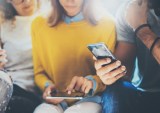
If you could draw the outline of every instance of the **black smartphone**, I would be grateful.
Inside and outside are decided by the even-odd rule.
[[[111,63],[115,62],[117,59],[116,58],[108,48],[105,44],[106,43],[101,42],[99,43],[90,44],[87,46],[88,48],[97,59],[110,58],[111,59]]]

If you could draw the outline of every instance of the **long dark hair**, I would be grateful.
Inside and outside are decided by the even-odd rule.
[[[0,17],[4,19],[4,20],[8,19],[6,20],[10,20],[14,19],[14,18],[17,14],[17,12],[13,6],[12,5],[12,4],[7,2],[7,0],[0,0],[0,9],[2,14],[3,12],[3,17]],[[1,16],[2,16],[2,15],[1,14]]]
[[[48,22],[52,28],[53,27],[56,26],[58,23],[62,21],[62,18],[65,13],[65,11],[61,5],[60,6],[59,0],[51,0],[52,10],[51,14],[49,18]],[[97,21],[95,17],[94,10],[93,12],[95,1],[93,0],[84,0],[84,2],[82,8],[82,12],[85,20],[86,20],[93,25],[96,25],[97,23]]]

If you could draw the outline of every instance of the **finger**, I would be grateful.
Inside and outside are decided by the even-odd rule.
[[[92,89],[93,85],[94,84],[90,81],[88,81],[84,92],[86,93],[84,94],[88,94],[91,89]]]
[[[47,94],[48,93],[44,92],[42,97],[44,98],[42,99],[46,99],[47,95]]]
[[[85,92],[85,90],[87,86],[87,81],[89,80],[85,79],[83,84],[81,88],[81,92]]]
[[[114,83],[119,79],[125,75],[127,73],[124,72],[110,79],[107,79],[106,81],[106,85],[110,85]]]
[[[78,78],[77,82],[75,86],[75,90],[77,91],[81,91],[80,90],[82,86],[85,81],[84,77],[79,77],[79,80]]]
[[[45,90],[43,94],[43,100],[44,98],[45,100],[48,95],[48,90]]]
[[[94,58],[92,59],[97,60],[95,56],[92,57]]]
[[[3,61],[5,61],[7,56],[8,55],[4,54],[0,56],[0,60]]]
[[[103,58],[105,59],[100,59],[95,61],[95,66],[96,70],[100,69],[102,66],[111,62],[111,59],[109,58]]]
[[[107,73],[108,73],[113,70],[120,66],[121,64],[121,62],[119,61],[117,61],[111,64],[109,64],[103,67],[98,70],[97,69],[97,74],[98,76],[102,76],[106,74]]]
[[[115,79],[116,81],[122,77],[126,75],[126,72],[124,72],[115,77]]]
[[[118,68],[113,71],[110,72],[102,76],[102,79],[109,79],[114,77],[126,71],[126,67],[124,66],[122,66]]]
[[[5,62],[1,62],[0,64],[0,68],[4,68],[4,67],[6,63]]]
[[[71,81],[66,90],[67,90],[68,94],[70,94],[74,88],[77,82],[78,77],[76,76],[74,76]]]
[[[6,53],[7,52],[3,49],[0,49],[0,56]]]
[[[44,96],[46,99],[47,96],[51,96],[51,92],[54,90],[56,90],[55,86],[53,85],[51,85],[47,87],[44,92]]]

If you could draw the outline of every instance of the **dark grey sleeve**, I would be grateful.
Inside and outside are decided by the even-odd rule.
[[[119,9],[116,15],[116,24],[117,38],[118,41],[123,41],[131,43],[135,43],[135,40],[136,36],[133,30],[127,23],[125,19],[125,13],[127,8],[126,7],[128,3],[129,2],[127,2],[123,4]]]

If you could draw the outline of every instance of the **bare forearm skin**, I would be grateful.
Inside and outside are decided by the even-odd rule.
[[[138,38],[145,44],[148,49],[150,49],[154,41],[157,37],[158,36],[149,29],[151,28],[146,27],[142,29],[137,33]],[[155,45],[152,51],[152,53],[154,57],[160,65],[160,40],[158,40],[158,41]]]

